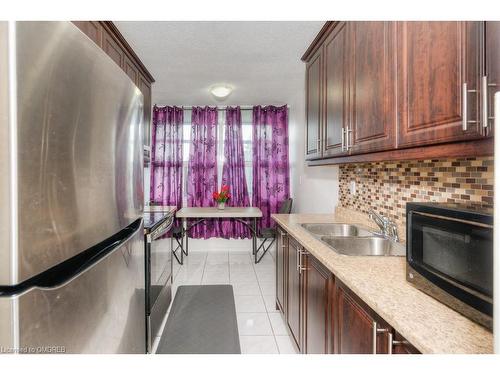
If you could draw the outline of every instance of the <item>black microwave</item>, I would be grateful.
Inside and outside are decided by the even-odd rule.
[[[491,330],[493,323],[493,219],[492,209],[488,208],[446,203],[408,203],[406,207],[407,229],[407,280],[419,289],[464,315]]]

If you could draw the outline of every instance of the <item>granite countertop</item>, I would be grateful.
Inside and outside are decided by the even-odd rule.
[[[301,227],[300,223],[330,223],[337,222],[359,224],[376,229],[366,216],[344,208],[337,208],[335,214],[272,214],[273,219],[281,226],[378,314],[400,333],[413,345],[423,353],[493,353],[493,334],[484,328],[420,291],[406,281],[406,257],[349,256],[338,254]]]
[[[156,227],[163,221],[166,217],[173,216],[176,210],[176,206],[144,206],[144,212],[143,216],[144,220],[144,232],[147,233],[151,232]]]

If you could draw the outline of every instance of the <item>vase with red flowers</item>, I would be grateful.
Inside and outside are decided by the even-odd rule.
[[[225,209],[225,205],[228,200],[231,196],[229,192],[229,186],[225,185],[222,185],[221,190],[220,192],[214,192],[213,194],[213,198],[217,203],[217,208],[221,210]]]

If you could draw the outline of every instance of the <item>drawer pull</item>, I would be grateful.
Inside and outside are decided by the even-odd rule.
[[[467,84],[465,81],[462,86],[462,130],[467,132],[468,128],[468,124],[472,123],[476,123],[478,121],[472,120],[468,120],[468,93],[476,93],[479,91],[477,90],[470,90],[467,88]]]
[[[377,354],[377,350],[378,336],[379,333],[384,333],[388,332],[389,336],[389,342],[388,346],[390,346],[389,353],[393,352],[392,351],[392,335],[387,328],[378,328],[378,325],[376,321],[372,321],[372,352],[373,354]]]

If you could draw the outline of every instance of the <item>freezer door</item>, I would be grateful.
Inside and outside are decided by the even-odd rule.
[[[8,131],[0,133],[0,146],[7,145],[10,152],[9,157],[0,152],[0,170],[8,169],[3,176],[9,180],[8,188],[0,189],[1,193],[10,197],[0,197],[0,201],[14,201],[13,205],[1,224],[12,237],[9,241],[0,239],[0,258],[9,260],[0,264],[0,286],[17,284],[71,257],[116,233],[142,215],[143,203],[143,143],[142,124],[143,98],[140,91],[123,71],[95,44],[70,22],[16,22],[0,28],[0,32],[8,33],[8,43],[0,47],[9,49],[9,77],[0,77],[0,85],[10,85],[10,107],[14,109],[8,120]]]
[[[17,296],[8,298],[0,297],[0,312],[7,311],[14,312],[12,319],[4,326],[12,328],[0,333],[0,348],[3,352],[38,353],[145,353],[145,295],[143,226],[141,222],[131,233],[126,242],[118,246],[92,266],[60,285],[48,287],[34,287]]]

